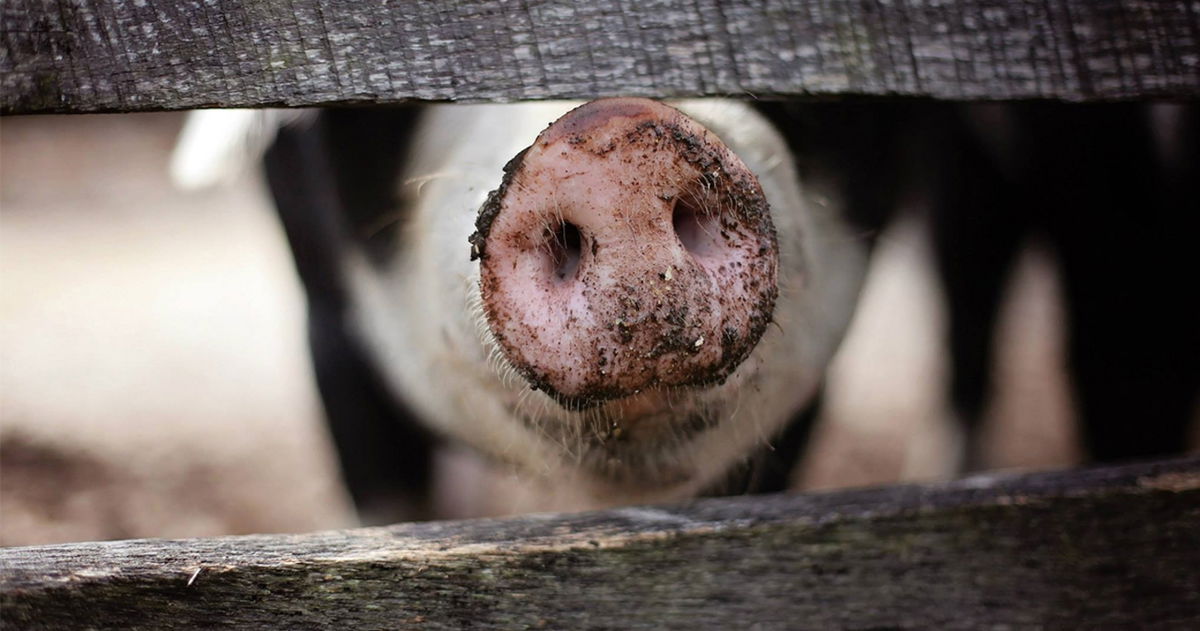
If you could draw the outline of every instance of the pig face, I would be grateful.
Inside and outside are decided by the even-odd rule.
[[[424,113],[403,180],[401,253],[382,264],[352,253],[353,323],[395,389],[438,429],[533,474],[575,485],[603,502],[668,499],[695,494],[772,436],[809,401],[844,328],[862,276],[865,253],[830,209],[830,192],[815,181],[802,189],[783,138],[750,107],[730,101],[683,101],[670,106],[637,98],[591,102],[434,106]]]

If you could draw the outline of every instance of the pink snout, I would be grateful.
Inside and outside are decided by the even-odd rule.
[[[776,297],[777,245],[769,209],[756,177],[715,135],[677,110],[652,100],[626,98],[592,101],[560,117],[506,167],[503,181],[481,209],[472,243],[474,257],[481,258],[481,293],[488,324],[506,358],[531,384],[569,407],[581,408],[654,388],[704,385],[723,381],[751,352],[770,321]]]

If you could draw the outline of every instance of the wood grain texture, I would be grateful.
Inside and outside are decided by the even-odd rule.
[[[973,478],[947,484],[908,486],[819,494],[707,500],[676,507],[642,507],[581,514],[418,524],[304,535],[253,536],[174,541],[141,540],[0,549],[0,614],[7,629],[109,629],[233,628],[246,629],[507,628],[714,629],[747,628],[963,629],[972,628],[1200,628],[1200,457],[1182,460],[1105,469]]]
[[[1080,100],[1200,96],[1200,0],[761,0],[599,0],[575,3],[539,0],[411,0],[384,2],[341,0],[4,0],[0,5],[0,113],[135,111],[205,107],[307,106],[340,103],[388,103],[409,100],[502,101],[630,95],[661,97],[724,95],[759,97],[826,95],[896,95],[959,99],[1057,99]]]

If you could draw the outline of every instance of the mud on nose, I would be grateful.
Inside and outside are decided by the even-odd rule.
[[[703,385],[722,381],[750,354],[770,320],[776,296],[777,244],[767,203],[755,175],[712,133],[674,108],[646,99],[621,98],[592,101],[562,116],[505,167],[503,180],[481,209],[471,241],[473,258],[481,259],[481,297],[489,326],[506,358],[530,383],[570,407],[580,408],[654,387]]]

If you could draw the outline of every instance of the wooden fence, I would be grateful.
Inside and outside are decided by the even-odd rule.
[[[655,97],[730,95],[757,98],[815,95],[889,95],[963,99],[1048,98],[1078,100],[1200,96],[1200,3],[1196,0],[763,0],[592,0],[585,2],[530,0],[397,0],[390,2],[351,0],[4,0],[0,5],[0,113],[135,111],[205,107],[308,106],[341,103],[386,103],[407,100],[510,100],[635,95]]]
[[[66,629],[393,629],[397,628],[612,629],[997,629],[1200,628],[1200,457],[1169,462],[1070,472],[982,476],[949,483],[827,493],[715,499],[671,507],[639,507],[581,514],[417,524],[301,535],[267,535],[185,540],[139,540],[0,549],[0,611],[7,628]]]

